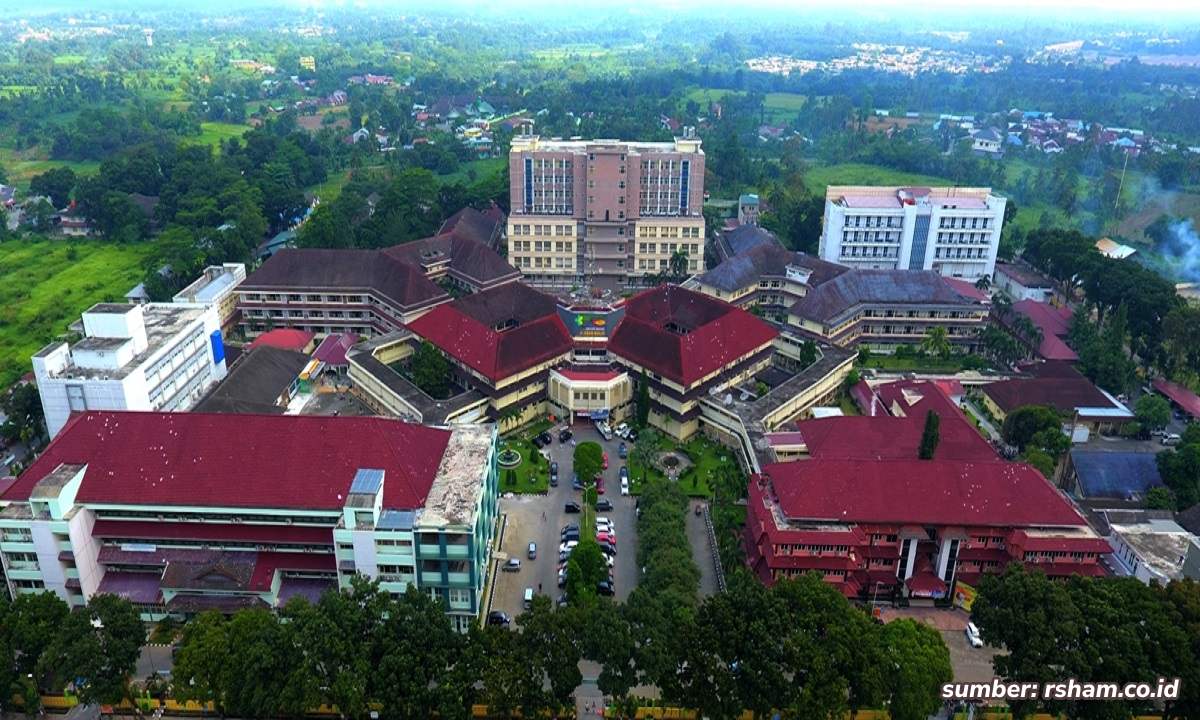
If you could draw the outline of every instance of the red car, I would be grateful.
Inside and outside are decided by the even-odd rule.
[[[602,468],[607,469],[609,464],[609,460],[608,456],[605,451],[602,455]]]
[[[597,542],[610,544],[614,549],[617,545],[617,541],[615,537],[607,533],[599,532],[596,536]]]
[[[595,480],[596,486],[597,494],[602,495],[605,493],[604,484],[604,480],[602,476],[597,476]]]

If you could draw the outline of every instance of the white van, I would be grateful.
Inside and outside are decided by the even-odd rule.
[[[523,606],[526,610],[531,609],[533,599],[534,595],[533,587],[527,587],[524,592]]]
[[[1170,445],[1178,445],[1181,441],[1181,435],[1174,433],[1166,433],[1161,439],[1161,444],[1165,446]]]

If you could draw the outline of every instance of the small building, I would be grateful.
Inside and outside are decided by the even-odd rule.
[[[358,337],[350,333],[332,333],[324,338],[314,351],[312,357],[323,365],[323,369],[328,369],[340,375],[345,374],[348,369],[348,362],[347,353],[358,341]]]
[[[54,439],[72,415],[92,410],[186,411],[226,373],[224,347],[215,308],[209,306],[168,303],[129,304],[99,303],[82,314],[82,339],[73,344],[57,341],[37,351],[32,360],[49,436]]]
[[[997,129],[989,127],[971,132],[972,150],[976,155],[995,158],[1002,158],[1004,154],[1003,142],[1004,138]]]
[[[251,350],[261,347],[271,347],[309,354],[313,351],[315,344],[315,334],[308,331],[290,328],[278,328],[262,333],[250,343],[247,348]]]
[[[236,289],[246,277],[246,266],[241,263],[226,263],[219,266],[210,266],[205,269],[201,276],[177,293],[173,298],[173,302],[212,305],[216,307],[219,319],[224,329],[236,323],[237,298]]]
[[[1021,300],[1013,304],[1009,312],[997,317],[998,322],[1036,357],[1049,361],[1074,362],[1079,359],[1077,353],[1066,343],[1069,333],[1072,313],[1068,307],[1056,306],[1032,300]],[[1022,317],[1041,333],[1041,337],[1034,347],[1035,337],[1028,337],[1028,330]]]
[[[1157,466],[1155,453],[1094,450],[1077,448],[1071,450],[1064,476],[1064,486],[1076,497],[1089,500],[1102,499],[1131,500],[1143,499],[1150,489],[1163,485]]]
[[[1113,567],[1121,574],[1134,577],[1146,584],[1153,582],[1163,586],[1174,580],[1190,579],[1195,580],[1200,579],[1200,539],[1171,519],[1148,519],[1128,524],[1116,522],[1117,517],[1110,517],[1109,543],[1112,547]]]
[[[755,194],[743,194],[739,197],[738,208],[738,213],[737,217],[739,225],[745,225],[758,226],[760,207],[759,195]]]
[[[1091,432],[1112,433],[1128,422],[1134,420],[1134,413],[1110,394],[1097,387],[1068,363],[1047,361],[1023,366],[1023,376],[982,385],[982,398],[989,411],[999,421],[1003,421],[1007,414],[1020,407],[1032,405],[1044,405],[1054,408],[1063,417],[1066,428],[1070,430],[1075,442],[1086,442]]]
[[[291,402],[300,392],[300,376],[311,360],[309,356],[300,352],[268,346],[262,346],[244,354],[229,372],[227,376],[196,404],[194,412],[227,413],[284,414]]]
[[[1098,240],[1095,244],[1096,249],[1104,256],[1111,259],[1123,260],[1128,258],[1137,252],[1136,248],[1116,242],[1110,238],[1105,237]]]
[[[1176,410],[1187,415],[1193,420],[1200,420],[1200,396],[1181,385],[1162,378],[1157,378],[1152,383],[1153,389],[1168,399]]]
[[[1053,280],[1023,262],[1013,262],[997,261],[991,285],[1004,292],[1015,301],[1028,300],[1045,303],[1050,302],[1056,293],[1056,286]]]

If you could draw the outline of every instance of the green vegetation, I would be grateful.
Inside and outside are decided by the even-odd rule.
[[[510,439],[502,442],[502,447],[510,448],[521,454],[521,464],[515,468],[499,468],[500,481],[499,488],[502,493],[512,492],[520,494],[545,493],[549,490],[549,462],[530,441],[519,439]]]
[[[415,385],[431,397],[437,399],[444,399],[449,396],[451,389],[451,365],[441,351],[428,341],[422,341],[410,362],[411,379]]]
[[[953,185],[953,181],[939,177],[896,170],[884,166],[860,163],[843,163],[830,165],[815,165],[807,169],[803,174],[805,186],[823,194],[823,188],[829,185]]]
[[[200,124],[201,131],[199,137],[189,138],[184,142],[210,146],[214,148],[218,148],[229,139],[240,138],[252,129],[249,125],[220,122],[204,122]]]
[[[66,333],[68,324],[77,321],[81,312],[97,302],[122,301],[125,293],[141,280],[146,264],[160,251],[158,244],[118,245],[92,241],[76,241],[36,239],[19,239],[0,242],[0,387],[6,386],[28,371],[31,355],[53,339]]]
[[[895,354],[889,355],[872,353],[860,362],[863,367],[872,368],[887,372],[955,373],[967,369],[980,367],[984,365],[977,356],[965,355],[950,355],[946,357],[933,357],[915,354]]]

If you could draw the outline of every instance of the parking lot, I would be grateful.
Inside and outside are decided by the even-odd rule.
[[[566,524],[578,525],[581,515],[564,512],[566,502],[582,502],[582,492],[571,488],[573,444],[558,442],[558,427],[550,430],[554,442],[542,452],[559,465],[559,482],[557,487],[551,487],[547,495],[514,495],[501,498],[500,511],[507,518],[498,558],[517,557],[522,561],[518,572],[497,571],[490,610],[501,610],[514,619],[523,611],[523,598],[526,587],[557,600],[561,592],[557,584],[558,549],[561,529]],[[609,455],[609,466],[604,472],[606,494],[601,497],[612,501],[614,510],[597,514],[613,521],[616,529],[617,551],[613,568],[616,600],[625,600],[636,585],[640,573],[636,559],[635,497],[620,495],[619,470],[623,462],[618,456],[619,439],[605,442],[591,424],[578,423],[572,427],[575,442],[594,441],[599,443]],[[537,559],[528,560],[527,545],[532,541],[537,545]]]
[[[968,619],[968,613],[957,609],[923,608],[884,608],[882,612],[882,619],[886,622],[901,618],[908,618],[928,625],[939,631],[949,651],[954,680],[958,682],[990,682],[995,676],[993,660],[1000,651],[990,646],[974,649],[967,640],[964,632]]]

